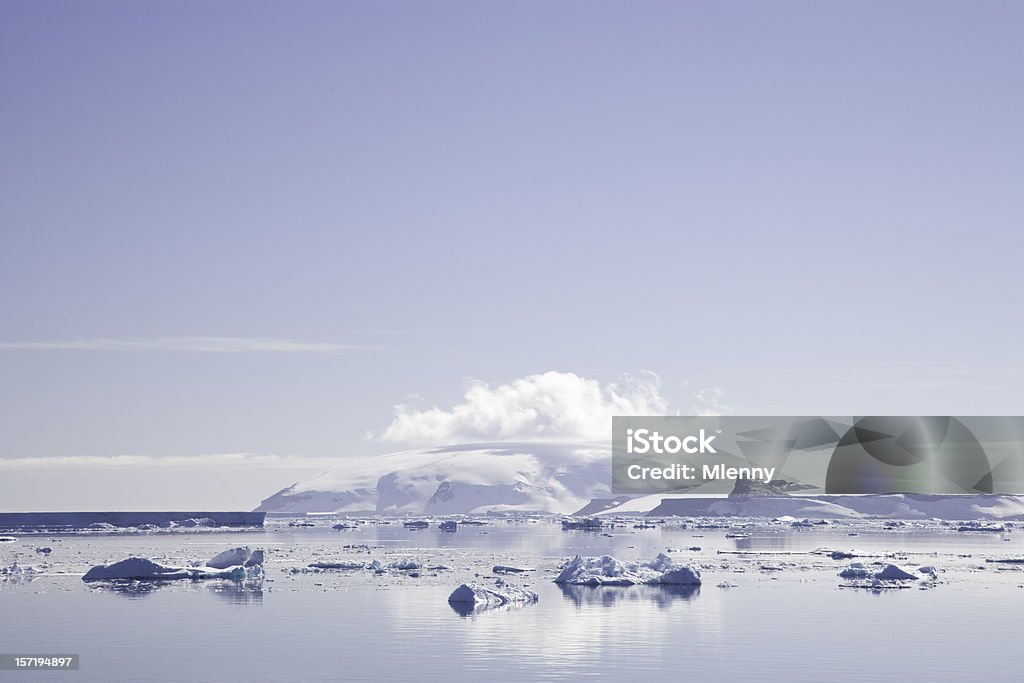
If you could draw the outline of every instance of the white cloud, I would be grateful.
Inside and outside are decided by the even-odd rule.
[[[163,351],[229,353],[274,352],[337,353],[366,349],[362,347],[323,342],[311,342],[288,339],[251,337],[176,336],[148,338],[85,338],[66,340],[11,342],[0,342],[0,349],[41,350],[136,351]]]
[[[725,403],[723,390],[718,386],[698,390],[694,395],[697,402],[693,409],[695,415],[704,416],[717,416],[731,413],[731,407]]]
[[[407,404],[396,405],[394,419],[381,436],[382,440],[413,444],[435,445],[487,441],[569,440],[584,441],[610,439],[611,417],[617,415],[664,415],[668,406],[660,393],[660,380],[654,373],[645,373],[640,377],[625,376],[618,382],[602,386],[600,382],[570,373],[552,371],[528,376],[496,387],[474,380],[468,382],[463,402],[446,410],[435,408],[421,410]]]
[[[212,454],[171,456],[129,455],[100,456],[86,455],[43,457],[0,458],[0,471],[11,470],[32,470],[82,468],[187,468],[191,469],[214,468],[281,468],[285,469],[302,468],[330,468],[345,465],[345,458],[321,458],[304,456],[243,453]]]

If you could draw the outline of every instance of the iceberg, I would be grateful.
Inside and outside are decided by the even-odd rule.
[[[872,569],[861,563],[854,563],[839,573],[840,577],[851,581],[846,587],[867,588],[875,590],[890,588],[902,588],[907,587],[905,582],[912,581],[917,581],[922,578],[909,572],[893,564],[888,564],[880,569]],[[923,567],[920,571],[929,579],[921,587],[933,587],[936,582],[935,569],[931,567]]]
[[[572,560],[566,563],[554,583],[564,584],[596,586],[627,586],[643,584],[658,585],[701,586],[700,571],[681,565],[675,565],[673,559],[664,553],[660,553],[654,560],[647,562],[624,562],[610,556],[584,558],[578,555]]]
[[[263,550],[251,550],[246,547],[232,549],[218,554],[203,566],[167,566],[142,557],[132,557],[106,565],[98,565],[91,568],[83,577],[83,581],[142,580],[217,579],[243,580],[262,577]],[[237,560],[235,564],[227,563]]]
[[[253,550],[246,546],[231,549],[218,554],[206,562],[206,566],[219,569],[223,569],[234,566],[240,565],[246,567],[250,567],[263,564],[264,560],[264,551],[261,549]]]
[[[892,564],[888,564],[884,569],[876,573],[874,578],[884,581],[895,581],[918,580],[918,577]]]

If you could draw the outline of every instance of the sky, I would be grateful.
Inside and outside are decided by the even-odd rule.
[[[1024,8],[1015,2],[108,2],[0,1],[0,509],[67,509],[89,506],[252,507],[275,490],[346,458],[450,439],[519,436],[486,410],[559,405],[551,425],[590,407],[759,415],[1023,414],[1020,308],[1024,170],[1024,65],[1020,37]]]

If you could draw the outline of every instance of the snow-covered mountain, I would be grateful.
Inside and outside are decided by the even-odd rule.
[[[614,496],[611,492],[611,453],[607,445],[545,442],[520,442],[458,445],[355,458],[350,463],[288,487],[263,500],[256,512],[370,514],[388,515],[451,514],[476,514],[513,511],[593,515],[650,514],[657,516],[792,517],[843,518],[1024,520],[1024,496],[1002,495],[934,495],[912,494],[868,495],[801,495],[799,484],[771,491],[744,483],[730,495],[654,494],[643,496]]]
[[[263,501],[256,511],[301,513],[326,512],[396,515],[409,514],[460,514],[510,510],[557,513],[572,513],[586,505],[593,499],[610,496],[611,452],[607,445],[527,442],[459,445],[356,458],[347,464],[286,488]]]

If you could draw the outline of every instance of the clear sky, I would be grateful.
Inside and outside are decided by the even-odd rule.
[[[1017,2],[61,2],[0,0],[0,462],[0,508],[55,507],[80,480],[76,464],[32,470],[24,458],[253,456],[242,474],[228,468],[189,503],[214,505],[216,491],[232,490],[231,504],[246,507],[319,465],[309,459],[388,451],[399,446],[383,439],[399,403],[445,408],[462,401],[467,377],[498,386],[553,369],[607,384],[654,371],[671,412],[718,408],[744,414],[1022,414],[1021,308],[1024,211],[1024,5]],[[128,507],[128,477],[90,489]],[[267,466],[269,456],[294,456],[290,464]]]

